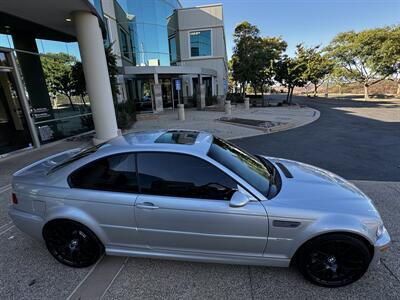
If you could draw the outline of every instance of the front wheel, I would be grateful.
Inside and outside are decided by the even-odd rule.
[[[306,279],[317,285],[328,287],[341,287],[352,283],[360,279],[367,270],[371,259],[371,255],[366,245],[360,240],[354,237],[340,234],[332,234],[315,238],[306,244],[301,250],[298,257],[298,265],[300,271]]]
[[[68,266],[80,268],[89,266],[95,263],[100,257],[104,251],[104,247],[93,232],[85,226],[79,223],[69,220],[58,220],[46,225],[43,232],[43,236],[49,251],[58,261]]]

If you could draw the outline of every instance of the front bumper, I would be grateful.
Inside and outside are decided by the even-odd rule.
[[[382,255],[382,253],[388,250],[391,240],[389,234],[386,229],[385,227],[381,235],[376,241],[374,245],[374,256],[372,262],[373,263],[377,263]]]
[[[42,230],[44,223],[44,219],[39,216],[19,210],[11,206],[10,205],[8,213],[13,222],[20,230],[38,240],[43,240],[42,234]]]

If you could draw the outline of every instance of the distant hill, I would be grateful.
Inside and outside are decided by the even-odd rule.
[[[389,80],[385,80],[369,87],[370,95],[395,95],[397,91],[397,87],[396,82]],[[339,86],[334,86],[330,85],[327,91],[331,94],[341,94],[339,93],[348,94],[364,94],[364,89],[362,84],[357,83],[345,84],[340,89]],[[326,84],[319,87],[318,92],[320,94],[325,94],[326,90]],[[297,88],[294,93],[305,93],[307,92],[306,88]],[[310,94],[313,94],[313,86],[308,86],[308,90]]]

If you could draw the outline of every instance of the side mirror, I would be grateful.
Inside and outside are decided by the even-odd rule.
[[[230,201],[229,205],[232,207],[242,207],[246,205],[251,200],[249,196],[239,191],[235,191],[230,200]]]

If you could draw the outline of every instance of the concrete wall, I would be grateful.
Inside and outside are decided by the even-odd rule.
[[[179,55],[178,58],[177,65],[188,66],[194,66],[212,69],[216,70],[218,74],[216,81],[218,88],[216,92],[217,95],[224,95],[224,80],[227,80],[227,76],[228,72],[227,67],[227,59],[225,35],[223,17],[223,8],[221,4],[179,9],[176,13],[179,19],[173,21],[179,27],[175,34],[178,38]],[[212,55],[205,57],[190,57],[190,50],[189,33],[192,31],[198,31],[200,30],[211,30],[212,46]]]
[[[116,20],[116,15],[114,6],[114,2],[109,0],[101,0],[104,14],[107,17],[108,21],[108,26],[107,30],[109,31],[110,42],[113,43],[113,52],[117,54],[117,64],[118,66],[122,66],[121,52],[119,40],[119,35],[118,28]]]

